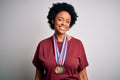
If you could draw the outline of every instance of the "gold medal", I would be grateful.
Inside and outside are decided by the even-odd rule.
[[[60,74],[64,73],[64,67],[62,66],[56,66],[55,71],[56,74]]]
[[[68,49],[68,42],[67,37],[65,34],[64,39],[62,43],[61,51],[59,53],[59,51],[56,40],[56,36],[54,34],[53,39],[54,39],[53,42],[54,40],[54,45],[55,57],[57,66],[56,66],[54,71],[56,75],[57,74],[61,74],[65,72],[64,66],[63,66],[66,59],[66,57]]]

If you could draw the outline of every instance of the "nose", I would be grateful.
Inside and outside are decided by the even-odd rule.
[[[65,21],[64,22],[63,20],[62,25],[65,25]]]

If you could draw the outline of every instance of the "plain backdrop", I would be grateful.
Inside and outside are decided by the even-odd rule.
[[[67,2],[73,5],[79,17],[76,23],[67,33],[68,34],[77,38],[81,40],[82,41],[85,48],[86,54],[88,59],[89,65],[87,68],[87,71],[89,80],[120,80],[120,58],[119,60],[120,54],[120,0],[0,0],[0,80],[33,80],[34,78],[35,72],[35,68],[32,63],[32,60],[38,43],[42,40],[52,35],[53,35],[54,31],[49,28],[49,24],[47,23],[47,19],[46,17],[48,13],[49,9],[52,5],[53,3],[60,2]]]

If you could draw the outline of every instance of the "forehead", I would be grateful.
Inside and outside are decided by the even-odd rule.
[[[57,18],[61,17],[67,19],[71,19],[71,15],[66,11],[62,11],[60,12],[56,15],[56,19]]]

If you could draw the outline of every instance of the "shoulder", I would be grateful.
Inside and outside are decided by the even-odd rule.
[[[37,44],[40,46],[46,46],[52,43],[52,41],[53,37],[51,36],[47,38],[42,40]]]
[[[82,44],[82,41],[80,39],[73,37],[72,36],[71,41],[72,43],[81,44]]]
[[[75,47],[81,49],[79,48],[84,48],[83,42],[79,39],[74,37],[72,37],[70,43],[71,44],[75,46]]]
[[[74,43],[78,43],[82,44],[82,41],[79,39],[69,35],[67,35],[68,41]]]

